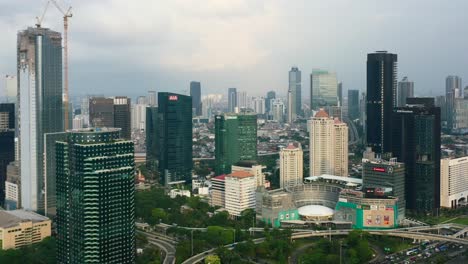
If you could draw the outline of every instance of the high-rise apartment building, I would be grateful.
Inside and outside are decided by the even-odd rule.
[[[228,88],[228,112],[233,113],[234,113],[237,106],[237,89],[235,88]]]
[[[253,113],[243,112],[238,114],[227,113],[215,116],[215,157],[216,163],[215,170],[217,175],[231,173],[231,166],[237,162],[243,160],[257,160],[257,116]]]
[[[280,99],[274,99],[272,100],[271,101],[271,112],[272,120],[276,121],[283,124],[284,120],[285,106],[282,100]]]
[[[456,98],[455,97],[453,106],[452,127],[452,131],[453,133],[462,134],[468,133],[468,99],[462,98]]]
[[[392,120],[392,154],[401,162],[405,163],[405,179],[406,207],[408,210],[429,212],[437,210],[440,206],[440,145],[441,140],[440,109],[434,106],[434,98],[407,98],[407,107],[395,108]]]
[[[440,206],[447,208],[452,208],[454,209],[461,206],[466,206],[468,199],[468,156],[454,159],[447,158],[441,160],[441,170],[440,175],[441,179],[440,186]]]
[[[264,115],[266,112],[265,102],[265,98],[261,97],[255,97],[257,98],[253,98],[253,109],[256,113],[260,115]]]
[[[368,160],[370,159],[363,159],[363,169],[362,176],[364,188],[388,188],[392,189],[393,196],[399,198],[397,199],[398,213],[398,220],[400,221],[405,218],[405,167],[404,163],[396,162],[394,158],[389,161],[378,159]]]
[[[163,183],[166,185],[190,181],[192,176],[192,100],[190,96],[164,92],[158,93],[158,140],[156,144],[158,150],[157,154],[159,165],[159,172]]]
[[[348,116],[350,120],[355,120],[360,118],[360,114],[359,95],[359,90],[348,90]]]
[[[303,182],[303,152],[300,143],[289,143],[287,147],[281,149],[280,154],[280,188],[286,188],[292,186],[301,185]]]
[[[327,174],[339,176],[348,176],[348,128],[346,124],[340,121],[337,118],[333,119],[322,109],[320,109],[310,123],[310,176],[319,176],[323,174]]]
[[[398,84],[397,103],[398,107],[402,107],[406,106],[406,99],[414,97],[414,82],[408,80],[408,77],[405,76]]]
[[[17,91],[18,89],[17,76],[13,75],[5,75],[5,93],[4,93],[7,99],[7,102],[17,104]]]
[[[119,129],[113,128],[97,128],[68,132],[65,140],[56,143],[57,191],[57,263],[135,263],[135,195],[134,179],[135,167],[133,142],[121,139]]]
[[[200,116],[202,115],[202,111],[201,92],[201,86],[200,82],[197,82],[194,81],[190,82],[190,95],[192,98],[192,102],[193,114],[196,116]]]
[[[336,74],[337,73],[329,72],[325,70],[315,69],[317,70],[313,70],[310,76],[311,81],[310,88],[311,98],[310,102],[312,110],[317,110],[320,108],[327,108],[333,106],[338,106],[338,86]]]
[[[157,98],[156,91],[148,91],[147,100],[148,105],[151,106],[157,106]]]
[[[157,164],[158,156],[157,157],[158,149],[157,143],[158,139],[158,108],[153,106],[148,106],[146,109],[146,126],[145,130],[146,136],[146,157],[147,167],[156,172],[158,168],[158,162]]]
[[[132,119],[131,117],[132,125],[132,130],[145,130],[146,126],[146,109],[148,105],[144,102],[140,102],[132,106]]]
[[[255,209],[256,205],[256,195],[255,197],[256,184],[254,175],[244,171],[235,171],[230,174],[226,175],[225,180],[225,209],[233,216],[240,216],[242,211],[249,209]]]
[[[44,209],[44,162],[43,158],[45,133],[62,132],[64,128],[64,118],[62,96],[63,91],[62,78],[62,39],[60,33],[44,28],[29,28],[19,32],[17,45],[18,93],[19,102],[18,109],[19,114],[18,119],[20,158],[21,190],[22,205],[24,209],[42,213]]]
[[[288,98],[288,106],[290,103],[291,107],[292,108],[288,108],[288,112],[292,117],[291,121],[289,121],[289,122],[293,121],[297,119],[297,116],[300,116],[302,111],[302,106],[301,83],[301,71],[297,68],[299,67],[292,67],[290,71],[289,72],[289,86],[288,90],[291,94],[291,98]]]
[[[376,153],[387,153],[391,151],[392,144],[391,137],[392,124],[391,120],[393,108],[396,107],[397,99],[397,95],[396,91],[397,85],[397,55],[389,53],[385,51],[379,51],[375,53],[368,54],[367,59],[367,84],[366,107],[366,131],[367,145],[373,148]]]

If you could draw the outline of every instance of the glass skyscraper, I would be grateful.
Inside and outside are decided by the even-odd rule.
[[[193,114],[197,116],[201,116],[202,114],[201,90],[201,86],[200,82],[197,82],[193,81],[191,82],[190,83],[190,95],[192,98],[192,108],[194,109],[194,113]]]
[[[336,73],[331,72],[324,70],[317,69],[312,71],[311,78],[311,82],[310,91],[311,97],[310,102],[312,110],[317,110],[320,108],[326,108],[338,105],[338,85],[336,75]]]
[[[135,174],[134,151],[133,142],[120,139],[120,129],[112,128],[75,130],[67,133],[65,140],[56,142],[57,208],[57,263],[79,264],[84,263],[135,263],[135,191],[134,182]]]
[[[290,93],[290,96],[288,98],[288,110],[287,110],[292,119],[291,121],[296,120],[297,116],[301,115],[302,100],[301,91],[301,71],[296,67],[292,67],[290,71],[289,72],[289,84],[288,93]]]
[[[63,89],[62,80],[62,39],[60,33],[44,28],[29,28],[18,33],[17,46],[18,85],[19,111],[19,141],[22,207],[25,209],[44,213],[44,190],[45,186],[44,169],[44,133],[62,132],[64,128],[64,118],[62,96]]]
[[[397,102],[396,98],[397,78],[397,55],[389,53],[385,51],[378,51],[367,56],[367,83],[366,106],[366,137],[368,146],[372,147],[373,151],[380,154],[391,152],[392,141],[391,143],[392,120],[391,122],[393,109]]]
[[[404,77],[398,84],[398,101],[397,103],[398,107],[402,107],[406,106],[406,99],[414,97],[414,82],[408,80],[408,77]]]
[[[159,172],[163,183],[166,185],[190,181],[192,174],[192,107],[192,98],[189,96],[165,92],[160,92],[158,95],[158,118],[157,122],[158,128],[157,154],[159,165]]]
[[[237,89],[235,88],[228,88],[228,112],[234,113],[235,112],[235,108],[238,106],[237,101]]]
[[[153,171],[157,171],[158,166],[157,165],[157,153],[158,125],[157,121],[158,113],[158,108],[153,106],[146,107],[146,127],[145,131],[146,135],[146,163],[148,168]]]
[[[246,113],[245,112],[238,114],[230,114],[217,115],[215,118],[215,158],[216,162],[215,169],[217,175],[231,173],[231,166],[237,162],[243,160],[257,160],[257,115],[254,113]]]
[[[348,90],[348,116],[350,120],[360,119],[360,113],[359,94],[359,90]]]

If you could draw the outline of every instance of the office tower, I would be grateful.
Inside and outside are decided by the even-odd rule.
[[[121,139],[119,128],[97,128],[68,132],[65,140],[56,143],[57,201],[57,263],[135,263],[135,197],[134,176],[135,170],[133,142]]]
[[[364,133],[366,133],[366,125],[367,121],[366,114],[367,105],[366,94],[364,91],[361,95],[360,102],[360,123],[363,128]],[[364,134],[364,138],[366,137]]]
[[[146,126],[145,130],[146,136],[146,162],[147,166],[150,170],[157,171],[158,167],[157,147],[158,133],[158,108],[153,106],[148,106],[146,109]]]
[[[62,55],[61,34],[45,28],[29,28],[18,33],[17,49],[18,53],[18,75],[19,120],[18,129],[19,134],[21,189],[22,205],[24,209],[42,213],[44,209],[44,162],[43,158],[45,133],[62,132],[64,128],[64,118],[62,96],[63,92],[62,77]]]
[[[301,185],[303,182],[303,152],[300,143],[289,143],[287,147],[281,149],[280,154],[280,188],[286,188],[292,186]]]
[[[441,141],[440,109],[434,106],[434,98],[407,98],[407,107],[395,108],[392,120],[392,154],[405,164],[406,208],[410,210],[429,212],[438,209],[440,205],[440,139]]]
[[[202,114],[201,95],[201,86],[200,82],[197,82],[193,81],[191,82],[190,83],[190,95],[192,98],[192,102],[193,114],[196,116],[201,116]]]
[[[441,109],[441,120],[442,122],[447,121],[447,112],[446,99],[444,95],[440,96],[436,96],[435,99],[435,105]]]
[[[467,99],[468,99],[468,86],[465,86],[464,91],[464,98]]]
[[[96,97],[92,97],[89,101],[89,115],[90,125],[93,127],[115,127],[114,122],[114,101],[112,98]]]
[[[121,137],[130,141],[131,137],[131,102],[130,98],[121,96],[113,98],[114,118],[114,127],[121,128]]]
[[[440,198],[440,206],[442,207],[455,209],[461,206],[465,206],[468,199],[468,157],[466,156],[461,158],[451,159],[449,158],[441,159],[441,174],[440,191],[441,189]]]
[[[320,109],[310,123],[310,176],[319,176],[323,174],[329,174],[339,176],[348,176],[348,128],[346,124],[340,121],[337,118],[333,119],[322,109]]]
[[[247,172],[241,171],[237,171],[225,176],[225,209],[233,216],[240,216],[242,211],[249,209],[255,209],[256,201],[255,193],[256,187],[255,176]]]
[[[460,77],[456,76],[447,76],[446,79],[446,94],[445,92],[446,100],[446,108],[447,122],[447,126],[449,130],[453,129],[454,118],[455,114],[454,106],[456,97],[457,98],[461,98],[462,81]]]
[[[367,80],[366,111],[366,131],[367,145],[373,148],[374,151],[381,154],[390,152],[392,144],[391,139],[392,124],[391,119],[393,109],[396,105],[397,69],[397,55],[389,53],[385,51],[379,51],[367,55]]]
[[[295,120],[294,115],[293,98],[292,92],[293,91],[289,90],[287,96],[287,101],[288,105],[287,110],[287,122],[290,124],[292,124],[294,121]]]
[[[183,182],[191,181],[192,173],[192,101],[190,96],[164,92],[158,93],[158,136],[157,147],[158,151],[157,155],[159,160],[159,171],[163,184],[168,185]]]
[[[215,170],[217,175],[231,173],[231,166],[239,161],[246,160],[257,161],[257,117],[254,113],[243,112],[238,114],[227,113],[215,116]]]
[[[355,120],[360,118],[360,113],[359,94],[359,90],[348,90],[348,116],[350,120]]]
[[[265,107],[266,113],[270,113],[271,112],[271,108],[272,100],[276,98],[276,93],[273,91],[269,91],[267,94],[265,103]]]
[[[414,82],[408,80],[408,77],[405,76],[398,84],[397,103],[398,107],[404,107],[406,104],[406,98],[410,98],[414,97]]]
[[[146,120],[146,109],[148,105],[147,104],[143,102],[144,103],[138,103],[132,107],[132,119],[131,117],[132,123],[132,130],[144,130],[146,126],[145,124]]]
[[[398,210],[398,220],[400,221],[405,218],[405,164],[398,162],[394,159],[390,159],[390,161],[375,159],[370,160],[368,159],[363,159],[363,169],[362,173],[363,185],[364,188],[382,188],[386,189],[388,188],[392,189],[393,196],[398,198],[397,202]]]
[[[263,172],[264,169],[266,169],[266,166],[261,165],[256,161],[248,160],[244,160],[246,161],[240,161],[231,166],[232,172],[240,171],[244,171],[249,173],[253,175],[255,179],[256,185],[258,187],[264,187],[265,185],[265,175]]]
[[[212,183],[210,201],[210,205],[214,207],[217,206],[224,208],[225,204],[225,179],[226,175],[222,174],[224,175],[217,176],[212,179],[211,182]]]
[[[272,100],[271,101],[271,111],[272,119],[277,122],[282,123],[284,122],[284,118],[285,108],[283,101],[280,99],[274,99]]]
[[[157,99],[156,92],[154,91],[149,91],[148,94],[147,98],[147,102],[149,106],[157,106]]]
[[[21,202],[20,189],[21,185],[20,182],[19,165],[19,161],[12,161],[7,167],[7,176],[5,184],[5,197],[4,208],[7,210],[15,210],[21,208]]]
[[[340,106],[343,106],[343,83],[341,82],[340,81],[337,85],[337,92],[338,102]]]
[[[338,98],[337,94],[338,86],[336,75],[336,73],[330,72],[323,70],[317,69],[313,70],[310,76],[311,80],[310,90],[311,98],[310,104],[312,110],[317,110],[320,108],[326,108],[330,106],[338,106]]]
[[[292,117],[292,119],[288,122],[291,122],[297,119],[297,116],[300,116],[302,111],[302,107],[301,84],[301,71],[297,68],[299,67],[292,67],[290,71],[289,72],[289,84],[288,93],[290,90],[291,94],[291,97],[289,101],[288,102],[288,106],[290,103],[291,107],[292,108],[288,108],[288,113],[290,113]]]
[[[228,88],[228,112],[233,113],[235,112],[235,108],[237,107],[237,92],[236,88]]]
[[[257,97],[253,99],[253,106],[254,110],[257,114],[264,115],[266,112],[265,102],[265,98],[261,97]]]
[[[452,120],[453,118],[452,127],[452,133],[463,134],[468,133],[468,99],[462,98],[455,98],[454,100],[453,111],[453,115]]]

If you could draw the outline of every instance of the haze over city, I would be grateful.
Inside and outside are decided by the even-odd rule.
[[[415,95],[438,95],[444,93],[444,78],[450,74],[456,74],[467,80],[468,54],[462,51],[468,44],[468,37],[462,25],[468,24],[466,13],[468,2],[463,0],[445,1],[403,1],[343,0],[321,1],[273,1],[221,0],[205,1],[202,6],[199,1],[152,1],[148,0],[130,1],[117,0],[97,1],[86,0],[72,1],[58,1],[65,5],[72,4],[74,16],[70,21],[70,95],[82,95],[98,91],[102,94],[119,94],[133,96],[152,90],[187,93],[189,80],[202,81],[205,93],[223,93],[227,87],[236,87],[253,95],[262,95],[269,90],[275,90],[280,94],[286,95],[288,82],[286,72],[294,64],[303,71],[304,87],[309,81],[309,75],[313,68],[321,68],[336,72],[339,80],[344,82],[344,90],[353,89],[365,90],[365,54],[378,50],[387,50],[398,54],[398,80],[407,75],[415,83]],[[35,17],[41,15],[46,1],[30,0],[12,1],[0,0],[0,27],[3,31],[0,47],[0,72],[16,74],[16,31],[35,24]],[[43,26],[55,29],[61,28],[61,15],[52,7],[45,16]],[[303,98],[309,98],[309,89],[303,89]]]

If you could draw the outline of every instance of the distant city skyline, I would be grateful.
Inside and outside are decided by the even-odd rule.
[[[105,95],[118,94],[132,97],[145,94],[149,90],[183,93],[191,80],[201,80],[205,94],[223,91],[230,87],[236,87],[240,90],[253,91],[252,96],[261,96],[270,90],[278,91],[278,96],[286,97],[288,78],[284,73],[292,66],[297,66],[307,75],[314,68],[324,68],[337,73],[338,80],[346,84],[344,88],[365,91],[365,54],[379,50],[387,50],[400,55],[398,80],[407,75],[416,83],[415,95],[443,95],[445,76],[456,75],[468,80],[468,55],[462,52],[468,43],[468,38],[456,30],[468,21],[463,11],[468,8],[468,1],[456,0],[449,5],[442,1],[404,1],[379,2],[368,0],[358,2],[339,0],[325,2],[297,1],[293,6],[287,1],[217,1],[204,5],[191,1],[160,3],[145,0],[134,3],[119,0],[109,1],[68,1],[73,7],[74,16],[70,20],[70,95],[91,94],[98,90]],[[3,41],[0,45],[0,75],[16,74],[16,59],[15,44],[17,31],[28,26],[34,27],[35,17],[42,13],[45,1],[24,0],[11,2],[0,1],[0,25],[3,30]],[[62,31],[62,16],[55,10],[49,9],[42,25],[56,31]],[[284,36],[289,34],[300,35],[301,41],[285,41]],[[323,16],[337,18],[328,23],[321,23]],[[309,98],[309,90],[304,88],[302,99]],[[0,82],[0,96],[4,95],[4,83]],[[312,24],[320,24],[320,27],[308,27]],[[226,31],[231,33],[227,36],[220,38]]]

